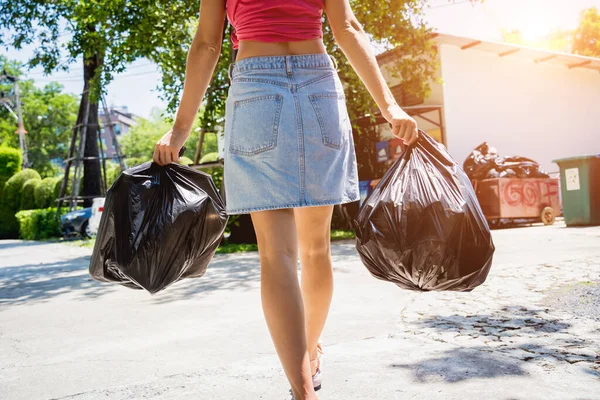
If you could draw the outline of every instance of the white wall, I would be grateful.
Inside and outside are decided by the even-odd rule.
[[[473,48],[465,50],[449,45],[440,45],[447,144],[450,152],[461,164],[473,148],[485,141],[496,147],[501,156],[518,155],[531,158],[539,162],[548,172],[557,171],[559,167],[551,161],[557,158],[600,153],[600,72],[579,68],[569,69],[565,66],[545,64],[540,64],[510,56],[502,57]]]

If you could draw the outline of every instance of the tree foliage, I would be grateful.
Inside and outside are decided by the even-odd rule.
[[[85,151],[83,189],[84,195],[92,197],[101,194],[101,173],[99,161],[92,157],[98,157],[97,130],[99,95],[116,74],[125,70],[127,65],[138,58],[144,57],[157,63],[163,71],[163,87],[166,93],[177,92],[181,84],[181,73],[190,41],[194,21],[198,13],[198,1],[144,0],[105,0],[101,1],[57,0],[0,0],[0,45],[9,45],[19,49],[24,45],[35,44],[36,50],[28,65],[32,67],[40,66],[48,73],[58,70],[65,70],[77,60],[82,60],[84,76],[83,94],[80,102],[77,124],[84,123],[88,114],[90,124],[87,129]],[[87,200],[85,205],[91,204],[91,200]]]
[[[600,14],[597,7],[592,7],[592,8],[585,10],[582,14],[579,27],[575,31],[573,37],[573,53],[580,54],[585,56],[600,57]]]
[[[129,133],[121,136],[120,141],[122,147],[123,153],[126,157],[126,161],[129,167],[131,159],[147,161],[152,159],[155,144],[168,130],[172,125],[172,120],[163,117],[163,113],[159,110],[155,110],[149,119],[139,119],[137,124],[130,129]],[[191,159],[194,157],[199,140],[199,126],[201,122],[198,119],[193,126],[192,132],[185,145],[186,149],[185,155]],[[202,153],[203,155],[208,153],[217,151],[217,140],[215,134],[210,132],[205,134]]]
[[[35,55],[30,61],[30,66],[41,66],[48,72],[66,68],[78,58],[83,58],[86,86],[93,94],[102,90],[115,74],[124,71],[127,65],[138,58],[144,57],[156,63],[163,73],[162,86],[163,98],[169,102],[169,111],[175,110],[183,84],[186,58],[198,14],[199,1],[145,0],[115,0],[93,1],[57,0],[50,2],[43,0],[0,0],[0,32],[0,44],[9,44],[19,48],[24,45],[39,41]],[[429,39],[430,30],[421,18],[429,0],[380,0],[368,1],[350,0],[351,7],[372,41],[387,49],[397,48],[399,56],[394,73],[402,78],[406,91],[416,95],[425,95],[428,91],[428,83],[435,70],[434,48]],[[226,24],[224,29],[222,53],[204,100],[204,110],[199,117],[199,126],[208,131],[214,131],[214,126],[223,122],[228,83],[227,68],[231,60],[230,26]],[[324,15],[324,42],[328,51],[338,60],[340,78],[344,81],[349,115],[354,120],[377,111],[372,98],[334,41],[326,15]],[[374,129],[354,126],[360,175],[378,175],[382,166],[374,162],[376,135]],[[90,147],[86,152],[87,156],[97,156],[97,148]],[[86,163],[86,174],[99,174],[99,168],[92,170]],[[84,95],[80,108],[80,119],[87,100]],[[87,133],[91,139],[96,131],[91,130]],[[96,141],[88,140],[91,146]]]
[[[50,83],[41,89],[35,86],[32,80],[19,80],[24,124],[28,133],[26,137],[28,149],[28,156],[32,168],[39,172],[42,176],[51,176],[56,175],[56,169],[50,161],[56,158],[66,158],[73,125],[77,115],[78,101],[75,96],[63,92],[63,87],[56,83]],[[0,110],[0,145],[19,148],[19,139],[15,132],[17,124],[15,119],[3,106]],[[22,75],[19,67],[15,67],[15,63],[0,55],[0,71],[4,65],[13,71],[14,76]],[[13,89],[11,85],[2,84],[2,92],[11,93]]]
[[[504,42],[549,50],[577,54],[585,56],[600,57],[600,14],[596,6],[582,11],[581,18],[578,27],[574,30],[554,29],[545,36],[532,40],[526,40],[520,30],[503,31],[503,36]]]
[[[198,1],[143,0],[114,0],[92,1],[64,0],[47,1],[43,0],[0,0],[0,29],[0,43],[12,45],[18,49],[25,45],[36,44],[36,50],[28,65],[33,67],[40,66],[48,73],[58,70],[67,70],[71,64],[81,58],[85,63],[95,58],[99,60],[97,74],[91,78],[94,83],[91,88],[98,90],[105,87],[115,74],[124,71],[129,63],[141,57],[149,58],[162,66],[168,67],[184,58],[189,44],[194,20],[198,13]],[[166,90],[174,86],[168,74],[163,82]]]

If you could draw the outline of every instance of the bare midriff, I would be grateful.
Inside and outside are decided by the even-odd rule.
[[[238,51],[235,61],[250,57],[284,55],[297,55],[306,54],[325,53],[327,52],[321,37],[307,40],[287,42],[264,42],[248,40],[239,40]]]

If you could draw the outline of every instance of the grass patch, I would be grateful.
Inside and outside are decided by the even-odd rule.
[[[93,248],[95,244],[95,239],[75,239],[73,240],[62,240],[61,243],[64,244],[75,247],[89,248]]]
[[[219,246],[216,251],[216,254],[224,254],[240,252],[258,251],[258,248],[256,244],[239,244],[229,243]]]
[[[258,251],[258,248],[256,244],[239,244],[227,243],[218,247],[215,254],[225,254],[243,252]],[[93,248],[95,244],[95,239],[88,239],[66,240],[55,239],[53,240],[43,240],[50,242],[59,242],[74,247]],[[339,230],[331,230],[331,241],[352,239],[356,236],[353,231]]]
[[[332,230],[331,233],[331,239],[332,241],[339,240],[354,239],[355,235],[354,231],[342,230]]]

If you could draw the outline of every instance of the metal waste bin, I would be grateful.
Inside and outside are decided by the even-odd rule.
[[[600,154],[567,158],[554,160],[560,169],[561,190],[564,220],[568,226],[593,225],[600,225]]]

